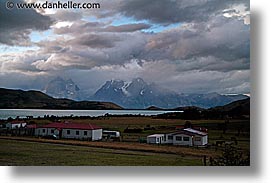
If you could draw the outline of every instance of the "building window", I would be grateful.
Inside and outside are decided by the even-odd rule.
[[[84,131],[84,136],[87,136],[88,132],[87,134],[87,131]]]
[[[171,135],[169,135],[168,138],[168,140],[173,140],[173,136]]]
[[[184,137],[183,140],[185,141],[189,141],[189,137]]]
[[[201,141],[201,137],[195,137],[195,141]]]
[[[79,135],[79,131],[76,131],[76,135]]]
[[[44,133],[47,131],[44,129],[41,131]]]
[[[182,137],[180,136],[176,136],[176,141],[182,141]]]
[[[67,130],[67,135],[71,134],[70,133],[70,130]]]
[[[51,133],[54,134],[54,130],[52,128]]]

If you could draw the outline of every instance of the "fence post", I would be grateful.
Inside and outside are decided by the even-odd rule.
[[[204,155],[203,160],[204,166],[206,166],[206,155]]]

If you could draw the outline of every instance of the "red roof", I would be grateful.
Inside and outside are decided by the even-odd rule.
[[[63,123],[52,123],[42,126],[42,128],[49,128],[66,129],[73,129],[88,130],[103,129],[100,127],[95,125],[89,124],[85,123],[87,124],[81,123],[74,123],[67,122]]]
[[[192,136],[196,135],[201,136],[205,136],[208,134],[203,132],[199,133],[198,133],[186,130],[185,128],[184,130],[178,131],[170,134],[173,135],[184,134],[185,135]]]
[[[180,125],[175,127],[176,130],[183,129],[186,127],[184,125]]]

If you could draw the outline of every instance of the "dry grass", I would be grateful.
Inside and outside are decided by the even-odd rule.
[[[49,143],[33,142],[12,140],[4,139],[0,139],[0,147],[1,145],[0,154],[0,165],[11,166],[82,166],[202,166],[203,162],[201,157],[189,156],[183,156],[174,154],[158,153],[135,151],[115,149],[101,148],[85,146],[68,145]]]
[[[46,143],[58,144],[67,145],[84,146],[91,147],[104,148],[122,150],[127,150],[144,152],[161,153],[171,154],[175,154],[183,156],[191,156],[202,157],[206,155],[207,156],[215,156],[219,155],[219,153],[212,150],[207,149],[193,148],[189,147],[167,146],[162,145],[162,146],[135,143],[113,142],[90,142],[86,141],[68,140],[52,140],[35,138],[19,137],[8,137],[0,136],[0,139],[14,140],[19,141],[35,142]]]

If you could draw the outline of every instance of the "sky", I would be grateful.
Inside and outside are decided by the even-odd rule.
[[[250,7],[249,0],[118,0],[97,0],[101,5],[100,9],[77,10],[47,9],[15,9],[9,10],[5,8],[6,1],[0,1],[0,87],[11,88],[43,90],[47,82],[58,76],[67,79],[71,78],[82,90],[94,92],[108,80],[117,79],[128,81],[141,76],[148,83],[155,83],[165,88],[182,93],[207,93],[216,92],[224,94],[250,94]],[[26,2],[46,2],[44,1],[26,0]],[[23,2],[23,0],[13,0],[13,2]],[[84,1],[76,0],[73,2],[86,2]]]

